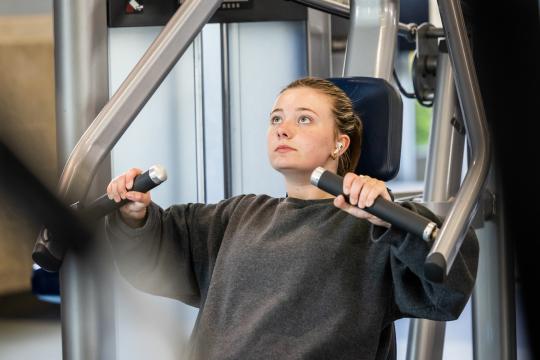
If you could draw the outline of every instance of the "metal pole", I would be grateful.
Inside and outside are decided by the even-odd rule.
[[[486,119],[468,38],[463,17],[458,0],[439,0],[439,5],[450,57],[455,74],[455,82],[471,150],[470,166],[454,202],[439,232],[426,261],[426,276],[435,281],[444,281],[458,252],[467,230],[471,223],[488,173],[491,151]]]
[[[224,183],[224,198],[230,198],[233,194],[232,164],[231,127],[231,105],[229,61],[229,25],[225,23],[220,25],[221,39],[221,50],[222,84],[222,114],[223,148],[223,161]]]
[[[408,338],[406,360],[433,360],[442,359],[444,347],[445,329],[445,323],[424,319],[411,319],[410,321]]]
[[[391,82],[394,65],[394,60],[397,38],[399,11],[399,0],[351,0],[350,10],[350,26],[345,59],[344,76],[367,76],[381,78]]]
[[[424,196],[424,200],[429,208],[437,214],[442,216],[446,215],[444,210],[449,198],[455,194],[459,188],[463,158],[464,142],[464,135],[457,131],[453,123],[456,118],[456,100],[452,69],[448,53],[441,49],[437,64],[437,82],[434,102],[433,121],[430,137],[429,154],[426,170]],[[411,319],[408,338],[407,355],[407,360],[431,360],[442,359],[443,354],[446,323],[423,319]]]
[[[106,6],[103,2],[98,0],[80,1],[55,0],[53,5],[54,17],[56,108],[57,132],[57,145],[59,169],[63,168],[81,136],[108,100],[108,64]]]
[[[54,0],[55,65],[57,136],[58,162],[62,167],[81,136],[108,99],[108,84],[106,3],[99,0],[82,1],[78,0]],[[62,339],[63,359],[111,359],[116,351],[113,287],[108,273],[112,266],[112,262],[102,241],[96,240],[83,253],[66,255],[60,274],[61,289]],[[107,156],[96,176],[88,195],[94,197],[100,195],[110,179],[110,158]]]
[[[477,231],[480,249],[477,279],[472,299],[473,333],[473,351],[475,360],[516,360],[516,336],[514,272],[512,249],[505,236],[504,212],[505,206],[501,202],[502,196],[500,187],[496,189],[495,178],[495,171],[493,167],[485,187],[490,191],[497,190],[496,216],[493,220],[485,222],[483,227]]]
[[[449,198],[455,195],[459,189],[463,162],[465,135],[458,130],[455,124],[462,120],[456,102],[456,96],[454,82],[454,77],[448,53],[441,49],[437,63],[437,80],[433,114],[433,122],[430,136],[429,155],[426,167],[424,200],[434,212],[444,216],[444,210],[440,211],[434,206],[430,206],[430,202],[441,203],[448,202]]]
[[[332,59],[331,24],[331,15],[309,8],[307,18],[307,49],[308,71],[309,75],[323,78],[332,77]]]
[[[206,168],[205,164],[206,162],[204,148],[205,150],[205,135],[204,133],[205,125],[203,79],[203,37],[201,32],[193,41],[194,73],[195,114],[196,146],[197,189],[197,201],[201,203],[206,203]]]

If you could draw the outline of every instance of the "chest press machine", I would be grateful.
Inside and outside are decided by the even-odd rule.
[[[423,201],[436,213],[445,217],[426,262],[426,275],[434,281],[443,281],[450,270],[465,231],[473,221],[489,168],[490,150],[486,124],[466,32],[458,0],[441,0],[439,4],[444,28],[421,32],[427,38],[444,37],[446,46],[440,46],[436,54],[436,88],[434,92],[434,120]],[[298,3],[351,19],[345,63],[344,78],[331,79],[349,95],[364,122],[365,136],[362,153],[368,155],[362,158],[357,172],[386,180],[393,178],[399,170],[402,106],[401,99],[395,88],[390,84],[398,31],[414,34],[420,29],[415,26],[399,24],[399,4],[397,0],[352,2],[350,8],[332,1],[311,1],[303,0]],[[185,0],[125,81],[97,115],[77,143],[66,162],[60,181],[60,195],[66,203],[74,203],[86,197],[100,165],[171,69],[222,2],[215,0]],[[94,252],[81,253],[54,243],[54,239],[40,237],[36,244],[34,256],[46,270],[59,270],[62,295],[63,352],[66,359],[115,359],[114,337],[105,339],[98,330],[109,325],[114,328],[114,318],[104,305],[109,299],[100,297],[92,292],[93,276],[102,278],[105,274],[90,274]],[[413,320],[409,334],[408,359],[441,359],[444,339],[444,324],[423,320]],[[60,66],[78,49],[72,47],[74,39],[56,36],[57,70],[62,81],[57,85],[60,105],[68,99],[62,96],[62,87],[69,81]],[[56,32],[66,32],[76,25],[67,19],[81,9],[58,0],[55,4]],[[461,113],[470,151],[469,168],[460,187],[461,173],[452,170],[460,168],[463,154],[464,132],[458,126]],[[108,181],[106,174],[100,181]],[[88,306],[94,313],[84,310]]]

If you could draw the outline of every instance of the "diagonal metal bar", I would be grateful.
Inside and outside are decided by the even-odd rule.
[[[180,7],[119,88],[95,119],[78,142],[70,156],[62,173],[59,185],[60,196],[69,204],[84,198],[99,164],[111,150],[128,127],[196,36],[221,4],[221,0],[185,0]]]

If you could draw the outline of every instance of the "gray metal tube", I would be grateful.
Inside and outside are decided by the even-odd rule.
[[[397,38],[399,11],[399,0],[351,0],[351,12],[349,33],[345,59],[344,76],[367,76],[381,78],[391,82],[394,65],[394,60]]]
[[[451,196],[455,195],[459,189],[463,162],[464,144],[464,135],[459,133],[452,124],[452,119],[459,117],[457,109],[454,79],[449,57],[447,53],[440,53],[437,64],[437,82],[433,113],[433,122],[430,137],[429,149],[426,169],[424,195],[424,201],[429,204],[431,202],[447,202]],[[447,214],[439,214],[436,208],[430,209],[439,215],[445,216]]]
[[[451,61],[455,74],[456,87],[463,114],[471,151],[470,167],[448,215],[441,228],[426,261],[427,264],[434,264],[444,272],[443,277],[447,275],[459,250],[465,234],[473,218],[476,204],[479,198],[488,173],[491,152],[486,119],[471,52],[463,17],[458,0],[440,0],[439,5]]]
[[[222,77],[221,81],[222,89],[222,107],[223,151],[224,190],[224,198],[230,198],[233,194],[232,162],[231,127],[231,109],[230,100],[231,102],[230,85],[229,58],[229,49],[230,45],[229,40],[229,24],[220,24],[221,44],[221,57]]]
[[[456,115],[457,109],[453,73],[448,54],[441,51],[438,56],[437,69],[437,82],[434,102],[433,117],[426,170],[424,193],[424,201],[430,209],[440,216],[446,215],[436,203],[446,203],[459,189],[463,159],[464,143],[464,135],[460,134],[452,124],[452,120]],[[411,319],[410,324],[406,359],[411,360],[431,360],[442,359],[443,355],[446,323],[423,319]]]
[[[75,201],[84,197],[98,165],[109,152],[177,61],[221,3],[221,0],[185,0],[180,7],[125,80],[78,142],[67,163],[61,176],[60,185],[61,196],[69,202]]]
[[[445,331],[446,323],[423,319],[410,319],[409,332],[406,359],[409,360],[437,360],[443,358]]]
[[[315,76],[325,78],[332,76],[332,61],[331,28],[331,17],[330,15],[320,11],[312,9],[308,9],[307,22],[307,48],[308,74],[311,76]]]
[[[513,251],[505,235],[505,206],[501,203],[503,196],[497,196],[496,218],[485,222],[483,228],[477,230],[480,251],[477,277],[472,299],[473,333],[473,359],[478,360],[516,360],[516,325]],[[496,189],[495,171],[493,167],[485,187],[491,191],[498,190],[499,195],[501,188]]]
[[[197,192],[197,201],[201,203],[206,203],[206,191],[205,156],[204,151],[205,147],[204,124],[205,117],[204,110],[203,72],[203,38],[201,32],[193,41],[194,46],[193,50],[195,75],[194,73],[195,115],[196,143]]]
[[[57,138],[57,149],[59,169],[65,165],[71,152],[75,147],[79,139],[108,99],[108,82],[106,5],[101,5],[102,1],[91,0],[87,2],[79,1],[55,0],[53,4],[54,17],[55,69]]]
[[[106,3],[100,0],[81,1],[67,0],[55,0],[54,9],[56,116],[58,160],[60,165],[64,165],[80,137],[108,99],[108,84]],[[108,359],[116,353],[116,339],[113,286],[110,274],[112,263],[103,239],[97,238],[80,254],[67,253],[60,272],[62,327],[62,350],[64,359]],[[101,195],[110,178],[110,159],[107,157],[94,179],[89,195],[96,198]]]

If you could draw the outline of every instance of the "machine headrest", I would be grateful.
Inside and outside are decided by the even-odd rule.
[[[384,181],[388,181],[395,177],[399,170],[402,133],[402,114],[403,110],[401,97],[395,88],[384,79],[365,77],[352,77],[348,78],[328,78],[332,82],[346,93],[352,101],[354,109],[362,121],[364,130],[360,159],[355,173],[371,176]]]

